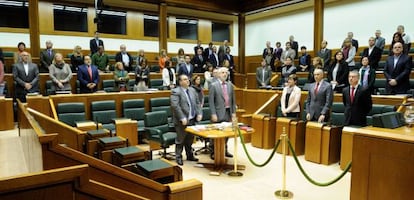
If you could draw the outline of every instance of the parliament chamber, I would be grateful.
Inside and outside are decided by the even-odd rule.
[[[294,199],[350,199],[354,200],[371,199],[410,199],[413,195],[410,184],[414,174],[410,168],[414,163],[413,158],[414,128],[404,125],[394,129],[374,127],[375,117],[391,112],[405,113],[405,107],[414,103],[414,79],[409,81],[410,89],[408,95],[386,95],[385,90],[386,79],[383,71],[390,48],[389,39],[381,56],[374,86],[373,107],[367,117],[368,127],[344,126],[344,108],[341,94],[335,92],[331,112],[331,119],[327,124],[306,121],[305,103],[308,92],[307,84],[308,72],[297,72],[298,86],[302,89],[300,101],[300,119],[282,117],[280,105],[282,93],[280,72],[273,72],[270,82],[271,88],[257,89],[256,68],[260,65],[263,42],[252,48],[249,34],[257,36],[255,29],[262,20],[267,22],[269,16],[288,17],[299,11],[315,13],[311,40],[309,54],[314,57],[326,30],[323,21],[336,18],[331,15],[324,17],[324,10],[357,4],[335,1],[307,1],[289,4],[280,8],[275,6],[286,1],[277,0],[255,1],[203,1],[199,0],[181,1],[153,1],[103,0],[106,5],[125,12],[126,34],[103,33],[110,66],[115,65],[115,55],[119,44],[126,42],[135,61],[141,46],[149,49],[145,54],[151,71],[149,91],[132,91],[135,83],[135,73],[128,73],[130,91],[118,92],[114,90],[114,76],[112,72],[99,72],[98,93],[80,95],[76,72],[71,75],[71,94],[56,94],[48,73],[39,72],[39,93],[27,95],[27,103],[14,99],[16,82],[12,73],[16,48],[8,43],[3,47],[5,96],[0,98],[0,134],[10,131],[15,135],[22,149],[14,153],[23,158],[25,173],[8,176],[5,169],[10,167],[15,160],[10,157],[0,168],[5,174],[0,174],[0,199],[167,199],[171,200],[226,199],[274,199],[273,190],[283,186],[278,182],[282,175],[280,167],[282,155],[281,136],[286,134],[293,148],[286,148],[288,163],[288,185],[291,190],[302,187],[301,194],[295,194]],[[218,47],[223,42],[213,33],[218,24],[227,27],[228,39],[234,53],[234,81],[238,121],[253,128],[253,132],[242,136],[247,148],[237,148],[244,177],[234,178],[223,175],[206,178],[198,163],[179,166],[169,157],[174,148],[174,127],[169,106],[171,91],[162,86],[158,52],[162,49],[168,49],[169,56],[177,61],[176,48],[184,46],[185,52],[193,56],[192,49],[197,40],[203,41],[203,45],[211,41]],[[16,28],[0,27],[0,35],[15,42],[13,38],[31,42],[26,50],[32,54],[32,62],[41,65],[39,54],[44,41],[51,39],[55,42],[55,50],[63,54],[66,63],[70,63],[74,41],[78,39],[81,44],[86,46],[96,29],[94,23],[95,9],[93,3],[76,0],[55,1],[41,0],[28,0],[28,8],[30,28]],[[53,19],[55,4],[86,7],[88,29],[84,32],[55,30]],[[327,180],[343,171],[345,177],[335,187],[319,187],[306,182],[294,163],[294,156],[299,158],[307,169],[317,171]],[[198,18],[196,39],[179,38],[180,22]],[[162,121],[166,139],[162,141],[158,135],[148,135],[149,123],[144,121],[152,112],[154,121]],[[270,162],[273,168],[257,168],[251,161],[256,159],[263,160],[274,149],[277,153],[275,159]],[[148,16],[154,15],[157,20],[157,36],[147,36],[144,29]],[[218,157],[213,161],[203,154],[202,160],[221,167],[235,159]],[[361,66],[362,52],[367,46],[362,42],[355,57],[356,67]],[[0,148],[3,153],[14,155],[4,148],[9,138],[0,136]],[[261,13],[260,9],[270,9],[273,14]],[[193,143],[201,148],[205,145],[198,140]],[[410,48],[408,55],[414,56],[414,48]],[[84,48],[82,52],[87,56],[90,49]],[[332,52],[341,50],[332,44]],[[233,148],[234,139],[230,139],[229,148]],[[243,153],[255,153],[253,159]],[[217,142],[224,148],[224,138]],[[244,191],[238,190],[239,184],[243,184]],[[323,195],[332,188],[331,195]],[[295,66],[299,64],[299,59],[294,59]],[[204,77],[203,72],[193,74]],[[208,96],[209,91],[205,89],[203,93]],[[271,191],[265,196],[262,191]]]

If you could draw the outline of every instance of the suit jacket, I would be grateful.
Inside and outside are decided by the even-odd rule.
[[[356,50],[357,51],[355,47],[356,46],[353,46],[349,49],[348,56],[345,60],[348,64],[348,66],[353,66],[351,67],[355,66],[355,63],[354,58],[356,54]],[[343,51],[343,48],[340,50]]]
[[[382,52],[385,46],[385,38],[381,37],[378,37],[377,39],[376,37],[375,46],[378,47],[381,51]]]
[[[28,93],[39,92],[39,72],[38,67],[36,64],[32,63],[29,62],[28,74],[26,75],[23,63],[19,62],[21,63],[18,63],[14,64],[13,69],[13,77],[17,84],[16,85],[15,91],[16,95],[25,95]],[[33,86],[30,90],[26,90],[25,87],[25,83],[29,83]]]
[[[212,115],[217,115],[218,122],[229,121],[232,119],[226,119],[226,115],[225,100],[222,88],[222,82],[220,81],[214,81],[211,85],[209,89],[209,104],[210,110]],[[226,81],[225,83],[227,86],[227,92],[229,100],[230,106],[230,114],[236,114],[236,104],[234,88],[232,84]]]
[[[79,66],[77,74],[77,79],[79,80],[80,84],[80,93],[92,93],[97,91],[98,84],[99,80],[99,74],[98,69],[95,65],[91,65],[92,73],[92,79],[90,76],[88,70],[88,66],[84,64],[84,65]],[[96,87],[91,90],[87,86],[88,83],[95,83],[96,85]]]
[[[263,58],[265,58],[267,54],[267,49],[269,48],[266,48],[268,47],[264,48],[262,55]],[[273,53],[273,47],[270,47],[270,51],[272,55]]]
[[[299,57],[298,56],[298,47],[299,49],[298,42],[297,41],[293,41],[289,43],[291,44],[291,48],[292,49],[295,51],[295,58]]]
[[[263,71],[263,67],[258,67],[256,70],[256,75],[257,87],[259,88],[261,86],[263,81],[266,85],[270,85],[270,81],[272,74],[272,72],[270,68],[266,66],[264,72]],[[263,79],[263,75],[264,77],[264,82]]]
[[[369,71],[368,78],[368,86],[365,88],[363,89],[367,89],[372,94],[374,94],[374,85],[376,77],[376,73],[375,69],[372,69],[371,66]],[[360,85],[364,84],[362,82],[363,78],[362,75],[362,71],[364,68],[365,67],[361,67],[359,70],[360,78],[359,85]]]
[[[366,126],[367,122],[366,117],[370,111],[372,107],[372,100],[370,91],[358,85],[357,89],[354,93],[354,98],[352,102],[351,101],[350,93],[351,91],[350,86],[344,88],[342,92],[343,102],[345,109],[344,113],[345,117],[345,125],[349,125]]]
[[[354,46],[356,50],[355,51],[357,52],[359,47],[358,40],[354,39],[352,39],[352,43],[351,41],[353,48]]]
[[[301,90],[299,87],[295,86],[294,87],[289,97],[288,104],[287,108],[285,103],[286,101],[286,96],[288,87],[284,87],[283,89],[282,96],[280,102],[282,112],[284,111],[287,113],[297,112],[296,113],[300,112],[300,106]]]
[[[194,47],[194,55],[197,55],[197,50],[200,49],[203,51],[203,47],[202,46],[198,46],[198,45]]]
[[[218,50],[217,54],[218,54],[219,61],[220,65],[224,60],[224,57],[226,53],[226,49],[227,47],[223,45],[221,45]]]
[[[49,55],[49,53],[47,49],[46,49],[40,52],[40,59],[41,65],[40,72],[49,72],[49,67],[52,63],[53,60],[56,53],[55,50],[52,49],[51,51],[51,55]]]
[[[365,48],[363,51],[363,54],[361,59],[361,61],[363,57],[368,57],[369,63],[370,66],[374,69],[378,69],[378,64],[381,58],[382,51],[378,47],[374,46],[372,51],[370,55],[368,55],[369,51],[369,48]]]
[[[341,92],[343,88],[347,85],[348,85],[348,76],[349,70],[348,66],[346,62],[342,62],[339,66],[339,68],[336,75],[336,80],[338,83],[338,85],[339,87],[335,88],[336,91]],[[327,73],[328,82],[330,82],[334,80],[333,75],[333,71],[336,65],[336,63],[332,63],[332,64],[328,69],[328,75]],[[341,85],[343,87],[340,87]],[[339,88],[339,90],[336,89]]]
[[[411,56],[405,55],[406,54],[401,54],[394,68],[394,56],[389,56],[386,61],[386,64],[384,70],[384,74],[386,78],[387,82],[385,88],[386,88],[386,92],[389,94],[403,94],[407,92],[410,88],[409,80],[410,72],[411,72],[412,60]],[[390,79],[394,79],[398,82],[396,86],[391,86],[388,82]]]
[[[280,59],[283,65],[285,60],[288,56],[289,57],[292,59],[292,63],[293,61],[296,56],[296,54],[294,50],[292,49],[288,49],[290,50],[284,50],[281,55]]]
[[[178,69],[177,74],[178,77],[183,74],[187,75],[191,81],[191,79],[194,71],[194,67],[190,62],[189,66],[190,64],[190,70],[189,72],[185,63],[181,63]]]
[[[303,71],[309,71],[310,69],[311,60],[311,56],[308,54],[304,54],[306,55],[303,55],[300,57],[299,58],[299,65],[307,65],[308,67]],[[300,63],[300,59],[301,60],[303,56],[304,56],[305,56],[305,63]],[[299,66],[298,67],[298,71],[299,71],[303,72],[301,67]]]
[[[191,63],[194,67],[194,72],[197,73],[204,73],[205,70],[206,69],[202,67],[206,64],[206,59],[202,56],[201,55],[202,59],[202,60],[200,59],[198,55],[196,55],[192,58]]]
[[[209,60],[210,56],[213,52],[213,50],[209,48],[205,48],[203,54],[203,55],[206,60]]]
[[[331,62],[331,56],[332,58],[331,51],[332,53],[331,49],[327,49],[327,47],[323,52],[322,49],[317,52],[317,56],[323,59],[324,64],[324,68],[328,68]]]
[[[131,71],[132,70],[133,60],[132,56],[127,52],[128,53],[126,53],[129,58],[128,68],[127,66],[126,68],[125,62],[123,62],[122,57],[122,53],[120,52],[118,52],[115,57],[115,61],[117,62],[121,62],[124,64],[125,68],[127,71]]]
[[[325,121],[329,121],[329,115],[333,100],[333,93],[331,84],[325,81],[321,81],[319,88],[317,93],[315,95],[315,90],[316,84],[315,82],[310,84],[309,86],[309,90],[306,102],[306,113],[311,115],[310,116],[311,120],[316,120],[318,119],[320,115],[325,115]]]
[[[212,54],[209,56],[209,60],[210,62],[215,68],[219,66],[220,64],[218,59],[218,55],[217,54],[217,59],[214,54]]]
[[[170,69],[171,71],[173,80],[171,82],[170,77],[170,76],[168,68],[164,68],[162,71],[163,86],[168,86],[177,84],[176,83],[176,77],[174,68],[171,67]]]
[[[104,44],[102,40],[100,39],[98,39],[99,46],[97,43],[95,38],[94,38],[90,40],[90,47],[91,55],[92,55],[98,51],[98,47],[100,46],[104,46]]]
[[[230,65],[228,66],[233,67],[234,67],[234,62],[233,55],[229,54],[225,54],[224,56],[224,60],[228,60]]]

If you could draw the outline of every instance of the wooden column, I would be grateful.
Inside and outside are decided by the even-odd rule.
[[[239,63],[238,66],[238,70],[240,73],[244,73],[246,72],[245,59],[245,19],[245,15],[244,13],[240,13],[238,17],[238,25],[239,29],[238,32],[239,39],[238,44],[239,48],[238,50],[238,54],[239,60],[238,58]]]
[[[29,0],[29,5],[28,9],[29,13],[29,24],[30,44],[30,52],[33,58],[34,57],[39,57],[40,55],[40,41],[39,22],[39,0]]]
[[[167,25],[168,27],[167,20],[167,6],[165,3],[161,3],[159,6],[159,50],[164,49],[168,52],[167,47],[167,34],[168,36],[167,29]]]
[[[320,49],[323,38],[324,18],[324,0],[314,0],[314,52],[316,52]]]

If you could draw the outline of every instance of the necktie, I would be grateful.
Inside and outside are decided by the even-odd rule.
[[[52,57],[52,52],[49,48],[48,53],[49,53],[49,57]]]
[[[315,95],[317,95],[319,87],[319,83],[318,81],[314,90]]]
[[[91,82],[93,80],[92,77],[92,70],[90,65],[88,65],[88,71],[90,78]]]
[[[363,69],[361,71],[361,81],[359,81],[363,84],[361,85],[365,87],[366,86],[366,82],[364,77],[365,73],[365,71],[367,70]]]
[[[350,96],[351,103],[353,103],[354,98],[354,94],[355,88],[353,87],[351,87],[351,91]]]
[[[230,107],[229,101],[229,97],[228,95],[226,82],[222,82],[222,88],[223,94],[225,101],[225,106],[226,108]]]
[[[188,102],[190,110],[190,114],[189,119],[190,119],[194,118],[195,114],[195,110],[193,109],[191,97],[189,93],[189,89],[186,89],[186,93],[188,97],[189,102]]]

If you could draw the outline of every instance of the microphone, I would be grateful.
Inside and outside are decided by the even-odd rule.
[[[98,117],[96,115],[95,120],[96,126],[96,130],[100,129],[99,128],[98,121]]]

